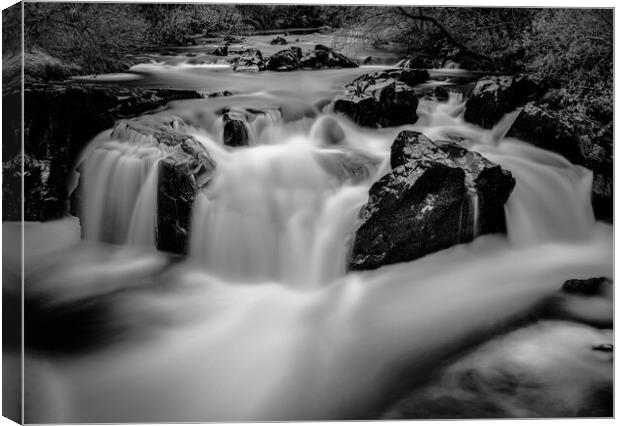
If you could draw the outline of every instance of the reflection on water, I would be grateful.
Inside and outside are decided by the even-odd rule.
[[[356,419],[376,418],[409,389],[424,385],[447,359],[518,320],[556,291],[566,279],[612,275],[612,238],[609,226],[594,222],[589,201],[592,174],[558,156],[515,140],[501,140],[502,129],[483,130],[462,122],[463,99],[453,95],[447,103],[422,100],[416,125],[385,129],[363,129],[341,117],[322,112],[316,103],[367,69],[246,75],[210,70],[208,74],[188,66],[164,65],[143,74],[146,81],[244,91],[232,97],[173,102],[162,114],[179,116],[218,163],[217,176],[195,201],[188,259],[153,250],[154,164],[167,153],[136,140],[134,145],[116,143],[110,133],[100,135],[87,152],[86,173],[90,199],[85,223],[87,240],[81,241],[76,219],[25,226],[26,295],[37,303],[31,309],[34,327],[27,364],[27,422],[147,422]],[[346,273],[345,265],[358,212],[373,182],[386,172],[390,146],[400,129],[415,128],[432,138],[457,140],[510,170],[518,182],[506,207],[508,235],[485,236],[417,260],[360,273]],[[572,415],[560,407],[583,407],[582,394],[554,393],[568,380],[580,381],[580,389],[607,387],[611,363],[588,352],[588,345],[609,343],[609,333],[571,324],[539,324],[480,348],[436,377],[421,400],[447,395],[462,402],[475,398],[500,407],[499,416]],[[220,112],[223,107],[277,109],[281,113],[251,123],[253,146],[230,151],[223,146]],[[480,375],[464,397],[453,384],[470,368]],[[521,411],[530,375],[536,375],[537,404]],[[516,394],[500,398],[494,389],[516,373]],[[434,408],[415,415],[440,417],[444,406]],[[39,331],[60,339],[54,348]],[[543,402],[557,396],[548,412]],[[330,120],[330,131],[316,128]],[[127,242],[140,242],[144,247],[121,245]],[[15,232],[11,224],[4,224],[5,232]]]

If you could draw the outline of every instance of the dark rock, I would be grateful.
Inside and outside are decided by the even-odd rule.
[[[230,111],[223,114],[224,127],[223,136],[225,145],[233,147],[245,146],[249,145],[249,136],[247,128],[247,122],[245,117],[242,113],[234,111]]]
[[[608,277],[597,277],[596,278],[582,279],[572,279],[565,282],[562,287],[562,291],[567,293],[588,296],[600,295],[610,289],[613,283]]]
[[[507,113],[514,110],[530,101],[538,98],[542,93],[541,85],[524,75],[517,75],[513,76],[499,76],[485,77],[479,80],[470,93],[466,105],[464,119],[469,122],[479,125],[484,128],[490,129]]]
[[[191,52],[189,52],[185,54],[185,56],[190,57],[196,57],[197,55],[198,54]]]
[[[354,60],[326,46],[318,44],[313,51],[310,52],[301,58],[300,63],[301,68],[309,68],[313,69],[326,68],[351,68],[360,66]]]
[[[360,125],[368,127],[388,127],[415,123],[418,118],[416,114],[418,100],[413,90],[407,82],[412,83],[422,78],[420,74],[394,71],[362,75],[347,86],[347,91],[342,95],[336,97],[332,104],[335,112],[344,114]]]
[[[214,173],[216,165],[202,144],[192,137],[186,137],[183,139],[170,139],[179,141],[172,154],[168,155],[159,162],[158,196],[157,207],[157,248],[160,250],[183,254],[187,253],[189,240],[188,236],[191,223],[191,213],[195,197],[198,191],[207,185]]]
[[[278,52],[273,55],[266,61],[265,66],[266,70],[277,71],[290,71],[295,70],[300,68],[300,63],[299,61],[302,56],[301,48],[297,47],[291,47],[288,49],[282,50]]]
[[[361,63],[364,65],[368,65],[373,63],[373,59],[372,56],[369,56],[362,58]]]
[[[277,36],[277,37],[271,40],[270,44],[273,45],[284,45],[288,44],[287,40],[280,36]]]
[[[449,91],[443,86],[438,86],[434,88],[433,95],[434,97],[437,101],[444,102],[448,101],[449,97]]]
[[[241,38],[231,35],[227,35],[223,37],[223,41],[234,44],[242,43],[244,41],[243,38]]]
[[[404,68],[409,69],[414,68],[429,69],[438,67],[439,63],[427,56],[423,55],[418,55],[414,56],[409,56],[397,62],[395,66]]]
[[[188,90],[154,89],[85,85],[32,85],[24,91],[24,154],[32,166],[31,170],[33,178],[37,169],[41,170],[41,178],[39,183],[26,191],[24,200],[25,210],[24,220],[44,221],[59,218],[67,214],[68,201],[67,183],[79,154],[92,138],[100,132],[111,127],[118,118],[133,116],[161,107],[170,101],[180,99],[203,98],[199,92]],[[9,144],[3,148],[4,161],[13,160],[20,150],[8,150]],[[20,128],[21,124],[17,121],[5,122],[4,135]],[[7,209],[2,216],[6,220],[19,220],[19,217],[7,216],[8,212],[13,210]],[[20,193],[19,187],[9,188],[5,183],[3,190]],[[11,97],[19,96],[19,93],[5,95],[3,100],[10,102]]]
[[[261,71],[265,69],[265,65],[262,54],[259,49],[253,48],[245,49],[242,54],[238,57],[234,59],[232,63],[234,71]]]
[[[459,243],[470,241],[480,234],[505,231],[504,206],[516,182],[509,172],[478,154],[451,143],[441,144],[433,142],[420,133],[413,131],[402,131],[395,140],[391,152],[391,171],[372,186],[369,193],[369,202],[361,209],[362,224],[357,231],[349,266],[353,270],[372,269],[388,264],[412,260]],[[479,222],[474,223],[475,216]]]
[[[212,53],[212,55],[219,56],[227,56],[228,54],[228,46],[226,45],[216,48]]]
[[[561,154],[573,163],[584,166],[592,170],[594,174],[594,179],[592,191],[592,203],[597,220],[613,221],[613,134],[612,125],[605,126],[589,118],[585,115],[564,110],[556,110],[547,105],[542,104],[528,103],[520,113],[508,132],[506,136],[518,138],[545,149]]]
[[[614,344],[602,344],[600,345],[599,345],[592,347],[592,350],[596,351],[613,353],[614,348],[613,345]]]

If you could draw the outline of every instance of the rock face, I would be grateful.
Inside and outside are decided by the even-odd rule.
[[[354,60],[326,46],[318,44],[316,45],[314,50],[306,54],[300,61],[301,68],[309,68],[313,69],[326,68],[352,68],[360,66]]]
[[[393,70],[389,71],[363,75],[346,86],[347,90],[344,94],[336,97],[332,103],[333,111],[343,114],[362,126],[371,127],[388,127],[415,123],[418,118],[416,114],[418,100],[411,85],[418,84],[428,78],[428,74],[424,71]]]
[[[611,124],[606,126],[583,115],[555,109],[543,104],[528,103],[520,113],[508,132],[507,136],[519,138],[542,148],[561,154],[573,163],[584,166],[592,170],[594,174],[594,179],[592,191],[592,203],[597,219],[613,221],[613,129]]]
[[[25,191],[25,211],[24,220],[46,221],[64,216],[68,209],[66,183],[79,153],[96,134],[112,126],[117,119],[137,115],[164,105],[170,101],[180,99],[203,98],[201,93],[188,90],[151,89],[85,85],[32,85],[24,92],[24,150],[26,162],[27,179],[35,179],[33,186]],[[16,144],[15,149],[5,149],[3,165],[6,183],[2,186],[5,191],[20,193],[19,183],[21,171],[20,147]],[[20,220],[13,214],[21,208],[9,205],[20,201],[16,198],[4,206],[3,220]],[[6,121],[2,133],[19,130],[21,126],[18,119]],[[11,102],[12,97],[19,97],[19,93],[4,94],[4,102]]]
[[[541,95],[541,86],[526,76],[522,75],[516,75],[514,76],[498,76],[486,77],[478,81],[470,93],[466,105],[464,119],[469,122],[479,125],[484,128],[490,129],[507,113],[525,104],[529,101],[536,99]]]
[[[516,183],[509,172],[478,154],[467,150],[453,143],[434,143],[422,134],[414,131],[401,131],[392,146],[390,159],[392,170],[371,187],[368,202],[361,211],[362,224],[356,232],[355,241],[348,268],[355,270],[372,269],[388,264],[412,260],[459,243],[470,241],[480,234],[505,231],[505,219],[503,207]]]
[[[234,71],[261,71],[265,69],[265,65],[262,54],[259,49],[253,48],[245,49],[242,54],[238,57],[234,59],[232,63]]]
[[[273,45],[286,45],[288,44],[287,40],[280,36],[277,36],[277,37],[271,40],[270,44]]]
[[[273,71],[292,71],[300,68],[300,60],[302,56],[302,50],[298,47],[290,47],[289,49],[281,50],[270,57],[265,64],[265,69]]]

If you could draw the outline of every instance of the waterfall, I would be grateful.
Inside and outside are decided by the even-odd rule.
[[[154,241],[154,236],[149,234],[154,234],[155,196],[157,181],[156,163],[163,154],[159,148],[115,141],[109,141],[94,150],[85,161],[83,169],[84,185],[82,189],[83,204],[83,228],[87,239],[120,244],[128,242],[143,245]]]
[[[315,286],[319,279],[333,278],[344,273],[347,234],[351,232],[357,211],[367,197],[367,187],[339,187],[337,182],[315,161],[311,139],[293,137],[288,142],[272,146],[260,146],[233,152],[219,164],[219,174],[194,203],[190,255],[202,262],[206,269],[232,279],[243,280],[282,280],[295,286]]]

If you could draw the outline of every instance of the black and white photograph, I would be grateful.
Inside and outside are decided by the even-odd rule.
[[[21,424],[300,422],[614,418],[614,5],[550,6],[376,4],[160,2],[67,2],[27,1],[3,6],[2,25],[2,416]]]

